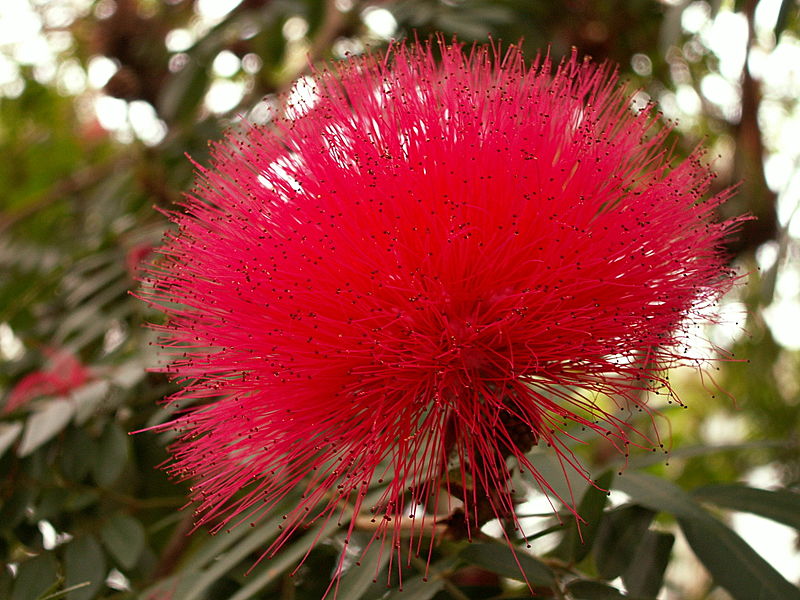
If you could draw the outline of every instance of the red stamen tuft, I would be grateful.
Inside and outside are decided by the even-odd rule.
[[[624,453],[631,444],[649,446],[653,443],[626,420],[632,409],[648,411],[642,391],[668,385],[663,369],[695,362],[681,351],[685,332],[732,283],[718,250],[735,223],[714,223],[714,212],[730,192],[706,198],[713,173],[701,163],[701,150],[674,167],[665,146],[668,129],[660,126],[650,107],[637,112],[609,68],[572,58],[555,67],[541,59],[528,68],[516,47],[500,56],[490,48],[416,44],[392,48],[387,58],[372,56],[351,60],[314,75],[313,98],[295,105],[270,128],[252,127],[213,146],[213,165],[203,169],[156,267],[151,265],[148,298],[169,316],[163,344],[174,357],[166,371],[185,384],[171,401],[194,406],[163,427],[180,431],[171,471],[192,482],[200,522],[221,530],[272,511],[297,487],[305,491],[298,505],[289,508],[278,538],[264,554],[271,555],[300,527],[369,513],[379,541],[387,543],[398,561],[434,545],[422,533],[448,531],[468,537],[492,517],[517,524],[507,463],[510,456],[543,490],[555,493],[525,454],[535,443],[548,444],[564,466],[584,472],[571,450],[570,422],[595,431]],[[365,494],[382,480],[386,488],[374,506],[363,506]],[[446,517],[432,514],[441,499],[454,507]]]

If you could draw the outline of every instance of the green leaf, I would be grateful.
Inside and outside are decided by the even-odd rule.
[[[278,578],[288,569],[299,562],[316,540],[327,536],[339,527],[337,523],[330,521],[320,530],[314,528],[292,545],[282,549],[274,558],[265,560],[261,565],[250,574],[251,580],[228,600],[249,600],[253,598],[262,598],[260,592]],[[342,598],[347,597],[339,593]]]
[[[595,480],[596,486],[589,486],[578,507],[578,513],[583,521],[582,525],[573,519],[567,529],[558,547],[551,553],[555,556],[570,563],[578,563],[588,555],[594,543],[602,518],[604,509],[608,499],[608,490],[614,478],[614,472],[608,471]]]
[[[564,462],[559,456],[551,452],[545,452],[540,449],[534,449],[529,455],[532,464],[540,475],[552,488],[552,492],[543,492],[550,497],[557,495],[556,499],[565,504],[577,503],[577,499],[582,497],[586,489],[590,487],[586,479],[572,467]]]
[[[628,593],[635,596],[656,597],[663,584],[664,573],[668,564],[675,537],[669,533],[654,531],[646,531],[640,542],[636,547],[636,551],[622,578]]]
[[[604,514],[593,550],[595,562],[599,573],[604,579],[610,580],[620,576],[633,561],[637,546],[642,539],[656,513],[652,510],[638,505],[630,505],[617,508]]]
[[[710,502],[723,508],[752,513],[800,530],[800,493],[793,492],[788,490],[777,490],[773,491],[753,488],[740,484],[716,484],[701,487],[692,491],[692,496],[700,500]]]
[[[800,591],[783,577],[732,530],[714,518],[701,519],[685,518],[680,517],[678,521],[689,544],[698,558],[708,570],[716,583],[726,589],[735,600],[800,600]]]
[[[247,558],[253,553],[260,553],[266,550],[270,541],[278,535],[280,525],[284,522],[281,509],[291,507],[292,497],[286,497],[282,506],[271,511],[273,518],[262,520],[252,530],[239,523],[220,543],[226,547],[231,546],[231,538],[236,541],[235,546],[223,553],[211,554],[205,547],[198,552],[208,564],[204,569],[194,569],[194,561],[177,576],[169,580],[166,587],[160,582],[145,591],[144,595],[169,589],[175,598],[183,600],[195,600],[206,597],[206,591],[228,572],[245,560],[254,561],[253,557]],[[289,567],[298,563],[313,544],[347,523],[348,519],[343,518],[340,524],[332,519],[320,528],[314,527],[304,536],[290,545],[283,546],[273,559],[265,558],[249,572],[247,582],[237,593],[226,600],[245,600],[258,597],[262,589],[280,577]],[[364,506],[372,506],[383,493],[383,486],[371,491],[363,501]],[[239,539],[241,529],[249,534]]]
[[[113,384],[127,390],[132,388],[145,378],[147,365],[146,361],[141,358],[135,358],[115,367],[111,377]]]
[[[627,598],[621,592],[612,586],[600,582],[583,580],[571,582],[567,586],[567,590],[575,600],[619,600]]]
[[[88,419],[97,413],[97,408],[107,399],[110,388],[110,384],[108,380],[103,379],[91,382],[73,391],[71,396],[76,405],[76,413],[75,420],[76,424],[81,425],[85,423]]]
[[[44,519],[57,518],[59,514],[63,512],[69,493],[68,491],[62,488],[52,487],[43,489],[37,502],[33,513],[29,519],[32,523]]]
[[[113,558],[125,569],[132,569],[138,561],[144,548],[145,542],[145,530],[138,520],[128,515],[118,513],[112,516],[101,531],[101,540]]]
[[[82,587],[78,587],[67,595],[67,600],[88,600],[93,598],[104,582],[106,574],[105,557],[100,546],[92,536],[83,536],[70,541],[65,550],[65,570],[66,574],[65,583],[68,587],[78,586],[89,581],[89,585]]]
[[[774,30],[775,38],[778,40],[786,28],[789,21],[789,17],[792,10],[796,5],[795,0],[782,0],[775,24]]]
[[[0,423],[0,458],[16,440],[22,430],[23,426],[21,422],[14,422],[10,423]]]
[[[80,512],[90,505],[96,502],[100,499],[100,495],[97,489],[93,488],[89,488],[84,490],[71,491],[68,496],[64,505],[64,509],[68,512]]]
[[[625,472],[624,475],[618,477],[615,483],[614,488],[626,493],[637,503],[658,512],[666,512],[678,517],[707,519],[711,516],[686,492],[668,480],[643,473]]]
[[[732,444],[708,445],[707,444],[687,446],[672,450],[668,454],[658,453],[647,453],[627,460],[628,469],[639,469],[658,464],[663,464],[665,459],[681,459],[725,453],[742,452],[770,448],[787,448],[789,443],[785,440],[761,440]],[[614,464],[622,465],[627,459],[619,458]]]
[[[43,553],[43,554],[21,563],[16,576],[11,600],[30,600],[39,597],[52,587],[57,582],[57,562],[51,553]]]
[[[58,398],[47,401],[27,419],[22,439],[16,453],[21,457],[28,455],[55,436],[65,428],[74,414],[74,406],[72,402],[62,398]]]
[[[194,115],[197,107],[205,93],[209,80],[205,65],[200,63],[196,57],[192,57],[178,74],[171,76],[162,90],[158,103],[158,111],[167,121],[188,120]]]
[[[240,529],[250,534],[241,539],[233,548],[216,556],[214,561],[206,568],[198,571],[191,569],[184,569],[182,573],[182,580],[176,594],[184,600],[195,600],[203,597],[207,589],[226,573],[253,552],[266,548],[271,540],[276,537],[279,532],[278,527],[283,521],[281,515],[279,514],[271,519],[262,521],[255,529],[249,529],[242,525],[235,529],[231,535],[237,534]],[[275,559],[267,564],[272,565],[279,559]],[[284,555],[284,551],[277,556],[281,559]]]
[[[90,471],[98,454],[95,442],[82,428],[74,427],[68,430],[63,443],[59,460],[62,474],[71,481],[80,482]]]
[[[100,439],[97,459],[94,464],[93,475],[98,485],[107,487],[111,485],[118,479],[126,465],[129,449],[129,441],[127,436],[117,423],[111,421],[106,427]]]
[[[387,596],[383,597],[383,600],[429,600],[444,588],[444,580],[440,577],[433,576],[426,580],[420,575],[403,582],[403,588],[394,590]]]
[[[507,578],[524,581],[525,580],[532,585],[552,586],[555,580],[552,572],[547,565],[539,561],[519,548],[513,552],[509,546],[496,543],[473,543],[463,549],[460,553],[460,557],[470,563]]]
[[[360,598],[371,585],[376,575],[388,562],[392,552],[382,552],[378,544],[373,544],[367,552],[366,556],[357,563],[351,566],[343,575],[339,584],[337,595],[343,598],[351,598],[355,599]]]

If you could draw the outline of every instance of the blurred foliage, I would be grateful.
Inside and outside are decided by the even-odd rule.
[[[31,4],[44,26],[38,35],[55,47],[51,70],[15,55],[15,46],[0,41],[0,56],[16,75],[0,86],[0,262],[0,389],[6,409],[0,418],[0,597],[15,600],[126,598],[191,600],[322,597],[342,549],[343,530],[332,525],[292,538],[274,559],[256,562],[276,533],[277,517],[214,536],[192,529],[192,510],[183,510],[187,490],[162,474],[169,436],[130,433],[167,420],[170,412],[158,403],[173,387],[162,375],[145,371],[159,362],[152,332],[142,324],[159,318],[134,297],[137,270],[168,226],[159,209],[173,209],[191,184],[192,167],[185,154],[202,163],[209,141],[245,119],[265,124],[310,65],[385,46],[390,37],[427,36],[437,31],[464,40],[522,42],[529,57],[542,50],[557,59],[575,47],[582,53],[616,62],[630,85],[677,117],[676,98],[694,97],[700,108],[678,125],[677,148],[685,154],[701,139],[717,152],[720,187],[743,181],[728,213],[757,215],[730,248],[748,283],[725,302],[744,306],[743,331],[723,342],[740,361],[719,363],[712,376],[736,401],[712,393],[717,386],[692,374],[675,373],[690,411],[666,405],[674,448],[666,465],[664,456],[632,456],[624,475],[602,442],[583,449],[601,486],[624,494],[611,496],[578,480],[574,493],[586,523],[578,528],[563,506],[555,516],[539,516],[531,527],[532,553],[520,546],[517,555],[488,537],[474,544],[446,540],[435,549],[429,566],[415,559],[403,568],[402,593],[383,553],[345,568],[339,598],[525,598],[573,598],[792,599],[800,592],[729,527],[731,511],[751,513],[800,530],[800,352],[777,341],[768,323],[769,311],[790,298],[798,272],[798,242],[776,208],[785,191],[768,188],[764,160],[780,151],[763,135],[765,99],[798,117],[798,95],[764,90],[749,61],[732,85],[738,95],[732,109],[707,96],[703,82],[720,74],[720,57],[700,32],[686,26],[689,13],[713,22],[719,10],[739,17],[750,29],[741,52],[770,54],[778,41],[800,38],[800,10],[793,0],[714,2],[627,0],[544,2],[512,0],[243,0],[217,16],[202,13],[227,3],[196,3],[186,0],[56,1]],[[759,4],[777,9],[771,31],[755,33]],[[673,561],[699,560],[694,581],[674,576]],[[53,352],[68,352],[80,365],[72,376],[59,371]],[[562,476],[545,451],[532,451],[543,472]],[[11,391],[24,385],[35,392],[28,401],[11,405]],[[771,473],[775,489],[759,489],[753,474]],[[323,539],[297,568],[311,540],[319,534]],[[370,533],[357,531],[352,545],[366,544]],[[114,124],[103,117],[110,109],[123,114]]]

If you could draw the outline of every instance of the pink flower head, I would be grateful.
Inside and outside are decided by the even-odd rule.
[[[637,112],[611,70],[573,57],[554,68],[546,58],[527,67],[518,49],[417,44],[392,48],[385,57],[369,56],[346,61],[313,76],[308,99],[295,103],[270,127],[252,127],[213,146],[212,166],[199,169],[197,185],[166,244],[161,265],[151,268],[149,299],[168,314],[164,345],[175,353],[167,371],[186,383],[171,401],[194,404],[168,426],[182,432],[174,448],[173,474],[191,480],[200,522],[222,526],[259,518],[298,487],[304,492],[266,555],[274,553],[299,526],[352,512],[374,514],[377,540],[387,541],[398,558],[429,547],[408,521],[429,532],[447,526],[468,536],[492,517],[516,524],[508,464],[515,463],[545,491],[553,491],[525,454],[535,443],[547,444],[565,467],[582,470],[570,448],[576,442],[569,424],[595,431],[627,454],[630,443],[647,446],[656,441],[636,432],[625,419],[631,407],[646,410],[642,390],[668,385],[662,370],[689,361],[680,346],[687,330],[730,285],[731,277],[718,250],[735,223],[714,223],[714,210],[729,194],[706,198],[713,175],[701,162],[701,151],[674,166],[665,144],[667,133],[649,107]],[[364,506],[366,492],[385,486],[379,500]]]
[[[22,378],[10,391],[3,412],[7,413],[12,412],[35,397],[47,395],[64,395],[86,383],[90,378],[90,371],[69,351],[62,349],[55,349],[45,348],[44,353],[48,358],[45,368],[31,373]]]

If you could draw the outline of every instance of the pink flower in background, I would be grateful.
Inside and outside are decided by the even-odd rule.
[[[554,492],[525,454],[535,444],[546,444],[566,469],[583,471],[571,449],[580,427],[597,432],[625,454],[631,444],[649,446],[659,443],[629,425],[630,413],[647,409],[642,391],[659,387],[671,394],[664,368],[697,362],[683,352],[687,332],[732,283],[718,249],[735,223],[714,223],[714,211],[729,193],[706,198],[713,175],[697,151],[687,161],[674,161],[666,147],[667,129],[660,126],[650,107],[637,111],[609,68],[571,58],[555,68],[545,59],[527,67],[519,51],[417,44],[342,63],[314,75],[309,94],[269,128],[252,127],[213,146],[212,165],[199,169],[198,182],[164,247],[162,265],[150,268],[148,300],[168,314],[163,343],[173,356],[167,371],[184,385],[171,402],[192,405],[167,426],[180,432],[171,473],[192,483],[199,521],[220,527],[256,520],[298,487],[303,492],[266,555],[272,555],[300,525],[337,518],[346,508],[375,514],[376,537],[390,543],[398,558],[430,548],[434,540],[400,539],[411,518],[421,530],[443,524],[468,536],[493,516],[516,523],[508,458],[545,491]],[[363,507],[367,491],[384,484],[380,500]],[[434,514],[444,504],[451,506],[446,517]]]
[[[21,379],[10,391],[2,412],[10,413],[36,397],[50,395],[64,395],[88,382],[90,378],[90,371],[68,350],[46,348],[43,352],[48,359],[45,367],[41,370],[32,372]]]
[[[141,276],[145,270],[144,261],[154,253],[154,246],[146,242],[135,244],[126,252],[125,259],[126,270],[131,277],[135,279]]]

